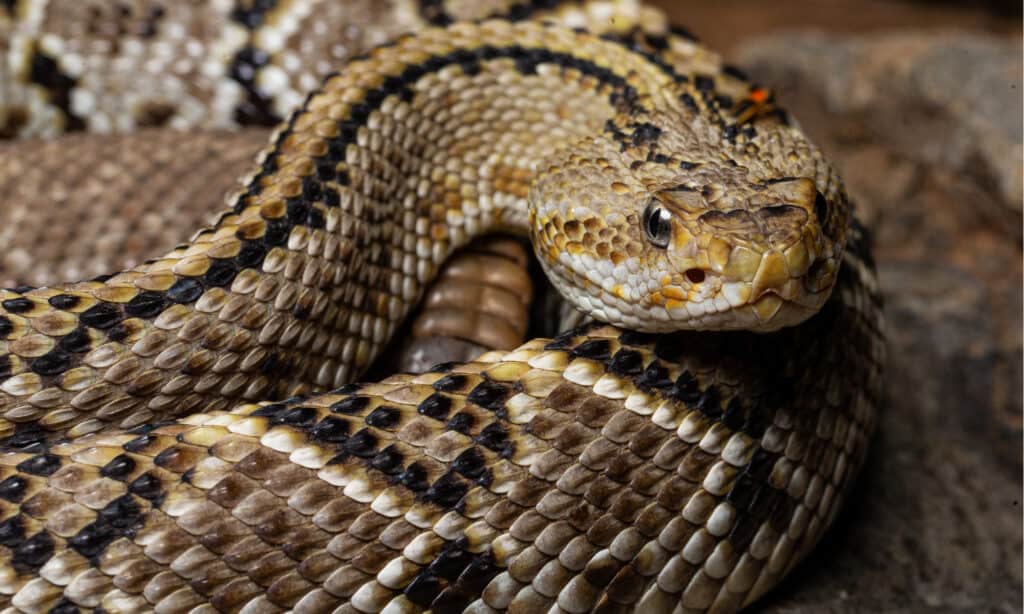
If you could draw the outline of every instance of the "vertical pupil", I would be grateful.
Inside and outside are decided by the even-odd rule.
[[[647,221],[648,225],[648,232],[652,238],[658,238],[661,225],[661,209],[656,207],[650,210],[649,216]]]

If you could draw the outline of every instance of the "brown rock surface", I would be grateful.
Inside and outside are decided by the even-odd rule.
[[[886,299],[890,360],[887,376],[887,400],[869,463],[844,515],[808,561],[759,607],[768,612],[839,612],[896,611],[1021,612],[1021,139],[1021,65],[1019,40],[963,34],[909,32],[842,37],[807,34],[778,35],[749,42],[736,53],[736,61],[777,91],[780,100],[836,160],[876,239],[875,254]]]

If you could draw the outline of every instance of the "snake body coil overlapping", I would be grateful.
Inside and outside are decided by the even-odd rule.
[[[731,611],[750,603],[775,585],[812,547],[834,518],[865,455],[879,400],[883,348],[880,309],[867,246],[834,170],[767,93],[648,9],[625,3],[511,5],[467,17],[507,16],[468,24],[456,8],[425,1],[418,10],[395,8],[400,30],[418,29],[341,65],[279,128],[217,223],[169,253],[114,275],[80,283],[0,290],[0,428],[7,444],[0,458],[0,600],[11,610],[391,612],[408,611]],[[155,116],[173,126],[271,119],[289,106],[289,60],[280,45],[317,3],[242,2],[229,13],[236,29],[208,30],[233,59],[204,99],[200,83],[178,108],[143,103],[120,115],[66,74],[45,28],[45,3],[17,2],[6,13],[11,48],[28,49],[24,70],[11,70],[6,116],[5,133],[25,134],[63,128],[129,128]],[[538,260],[567,299],[599,321],[551,339],[369,384],[352,383],[380,353],[447,258],[472,238],[495,230],[530,234]],[[147,28],[175,28],[178,17],[157,14]]]

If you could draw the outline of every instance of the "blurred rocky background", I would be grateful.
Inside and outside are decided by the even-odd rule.
[[[773,87],[781,103],[837,162],[866,223],[874,230],[876,256],[886,300],[890,361],[887,376],[887,399],[871,460],[844,515],[809,560],[759,608],[765,612],[1021,612],[1021,481],[1022,71],[1020,2],[925,2],[869,0],[674,2],[660,3],[675,19],[762,83]]]

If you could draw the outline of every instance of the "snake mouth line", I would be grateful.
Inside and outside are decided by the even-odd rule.
[[[799,324],[815,313],[818,308],[818,301],[806,303],[783,298],[773,291],[769,291],[754,301],[738,306],[727,305],[723,306],[717,305],[715,300],[689,303],[684,307],[667,312],[668,318],[665,325],[676,325],[684,324],[696,328],[705,328],[719,330],[738,330],[753,329],[760,332],[770,332],[789,326]]]
[[[748,306],[748,309],[766,330],[772,330],[799,323],[814,313],[816,307],[807,306],[799,302],[783,298],[773,291],[769,291]]]

